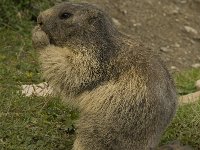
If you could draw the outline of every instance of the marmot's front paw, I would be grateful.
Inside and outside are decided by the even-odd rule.
[[[48,36],[44,31],[43,32],[39,26],[37,26],[33,29],[32,34],[32,39],[33,45],[35,49],[42,49],[49,45],[50,45],[50,41]]]

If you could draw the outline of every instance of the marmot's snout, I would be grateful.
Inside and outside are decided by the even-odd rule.
[[[44,20],[42,14],[40,14],[37,19],[37,24],[40,26],[42,26],[44,21],[42,20]]]
[[[49,21],[50,19],[53,15],[54,13],[52,9],[48,9],[45,11],[41,12],[37,18],[37,22],[38,26],[42,27],[44,24],[48,23],[48,19]]]

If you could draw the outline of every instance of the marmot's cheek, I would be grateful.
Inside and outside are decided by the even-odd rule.
[[[37,26],[33,29],[32,34],[32,42],[35,49],[42,49],[49,45],[50,45],[50,41],[48,36],[44,31],[43,32],[39,26]]]

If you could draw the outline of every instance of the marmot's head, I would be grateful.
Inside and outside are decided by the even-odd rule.
[[[106,44],[101,40],[105,40],[110,38],[108,37],[115,32],[111,22],[111,19],[106,16],[101,10],[94,6],[86,3],[71,3],[65,2],[60,4],[59,4],[43,12],[38,16],[38,22],[37,31],[41,31],[45,32],[45,33],[49,39],[50,44],[52,44],[58,46],[64,46],[68,44],[72,45],[76,45],[77,43],[81,44],[85,47],[84,43],[90,43],[94,45],[97,44]],[[40,39],[40,44],[41,43],[49,43],[47,42],[41,42],[41,39],[42,40],[46,38]]]

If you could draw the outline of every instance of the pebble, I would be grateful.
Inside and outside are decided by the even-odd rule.
[[[179,43],[175,43],[174,46],[174,47],[179,48],[180,46],[180,44]]]
[[[121,23],[119,22],[120,21],[115,18],[112,18],[113,23],[117,26],[121,26]]]
[[[198,33],[199,32],[195,29],[189,26],[184,26],[185,31],[192,34],[197,35]]]
[[[160,51],[165,52],[170,52],[171,50],[169,47],[169,46],[165,47],[161,47],[160,50]]]
[[[187,0],[177,0],[178,2],[182,4],[186,4],[187,2]]]
[[[200,63],[197,63],[195,64],[190,65],[194,68],[200,68]]]
[[[141,26],[141,23],[134,23],[133,25],[134,27]]]
[[[175,66],[171,66],[172,71],[173,70],[177,70],[177,67]]]
[[[175,7],[174,10],[171,11],[171,14],[178,14],[180,10],[178,7]]]
[[[180,8],[176,6],[171,7],[173,6],[169,7],[168,6],[168,10],[167,14],[170,14],[175,15],[180,13]]]
[[[195,82],[195,86],[197,90],[200,90],[200,80],[198,80]]]
[[[127,14],[127,10],[123,10],[122,12],[125,16]]]
[[[132,20],[129,21],[133,24],[134,28],[135,27],[143,25],[141,23],[136,21],[137,20],[132,19]]]

